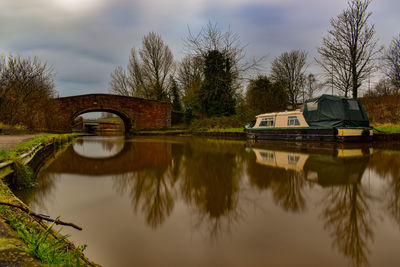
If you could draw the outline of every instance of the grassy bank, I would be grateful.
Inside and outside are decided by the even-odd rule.
[[[64,143],[71,139],[76,135],[74,134],[51,134],[47,135],[44,135],[35,137],[27,141],[20,144],[14,149],[7,151],[9,150],[0,150],[0,162],[12,159],[21,156],[22,154],[30,152],[33,149],[40,146],[45,145],[52,142],[56,142],[59,144]]]
[[[53,229],[54,222],[49,225],[42,220],[35,217],[33,212],[20,200],[14,195],[3,179],[0,179],[0,202],[15,205],[21,208],[0,205],[0,216],[1,220],[7,223],[15,232],[13,234],[23,240],[25,247],[15,247],[25,252],[40,260],[42,266],[95,266],[95,264],[90,262],[83,254],[85,246],[77,247],[67,240],[68,236],[64,236]],[[29,168],[24,162],[19,160],[23,154],[34,151],[36,152],[47,145],[53,144],[55,148],[60,147],[72,140],[76,136],[73,134],[68,134],[56,135],[52,134],[33,138],[19,145],[16,149],[9,151],[1,151],[1,160],[13,160],[14,175],[18,181],[27,179],[25,176],[22,180],[23,172],[19,169]],[[0,257],[7,257],[4,253]],[[5,244],[9,247],[14,244]]]
[[[374,127],[375,131],[375,132],[388,133],[400,133],[400,124],[391,124],[387,123],[385,124],[371,125]]]

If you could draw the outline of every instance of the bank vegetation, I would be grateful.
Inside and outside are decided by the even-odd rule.
[[[53,229],[55,224],[62,224],[73,225],[73,224],[62,222],[59,217],[52,219],[42,215],[38,215],[33,212],[20,200],[13,194],[10,188],[30,187],[35,186],[34,178],[34,172],[28,164],[26,159],[35,157],[43,151],[46,147],[51,146],[54,151],[73,140],[75,134],[66,134],[62,135],[46,135],[33,138],[26,142],[19,145],[16,149],[9,151],[0,150],[0,218],[9,225],[16,233],[19,238],[23,240],[26,245],[23,249],[25,252],[40,260],[41,264],[45,266],[97,266],[82,255],[86,246],[81,246],[77,247],[67,240],[68,236],[60,234],[60,232]],[[7,176],[3,177],[4,169],[8,167],[12,165],[13,173],[6,172]],[[53,222],[49,224],[45,223],[42,219]],[[13,246],[10,242],[9,246]]]

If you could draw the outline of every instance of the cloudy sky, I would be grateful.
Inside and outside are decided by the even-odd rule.
[[[25,56],[36,56],[52,65],[56,72],[56,85],[60,96],[66,96],[89,93],[107,93],[110,74],[117,65],[126,66],[131,47],[140,48],[143,36],[152,30],[159,33],[172,50],[176,61],[181,60],[185,53],[183,40],[188,31],[188,26],[195,33],[210,21],[217,24],[223,31],[230,27],[232,31],[239,34],[242,45],[247,45],[246,52],[249,58],[267,56],[263,66],[263,73],[268,74],[271,61],[283,52],[301,48],[309,53],[308,59],[311,64],[316,55],[316,48],[321,45],[322,38],[328,32],[330,18],[335,17],[347,6],[346,0],[0,0],[0,54],[6,55],[10,53]],[[369,10],[373,12],[370,22],[374,24],[381,45],[388,46],[393,37],[400,33],[400,0],[373,0]],[[310,70],[318,72],[318,67],[311,65]]]

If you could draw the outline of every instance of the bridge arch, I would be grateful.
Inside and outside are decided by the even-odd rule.
[[[105,112],[112,113],[116,115],[121,118],[124,124],[125,130],[125,132],[129,132],[129,129],[132,129],[132,125],[133,123],[132,118],[129,117],[129,115],[121,111],[110,108],[101,108],[103,109],[95,108],[88,108],[77,111],[73,115],[72,113],[72,118],[69,119],[73,121],[79,116],[85,113],[94,112]]]
[[[108,94],[88,94],[86,95],[82,95],[58,98],[54,100],[56,103],[63,118],[64,122],[60,127],[60,130],[72,130],[73,120],[81,114],[88,112],[109,112],[118,115],[123,121],[125,125],[125,132],[128,133],[133,130],[169,128],[171,125],[171,107],[170,103],[133,97],[123,96]]]

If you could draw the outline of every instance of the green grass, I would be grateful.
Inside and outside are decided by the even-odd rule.
[[[147,134],[162,135],[175,134],[173,133],[179,134],[183,132],[189,132],[189,129],[170,129],[166,130],[155,130],[139,131],[135,132],[140,135],[141,134]]]
[[[16,229],[19,237],[22,238],[29,248],[24,251],[36,257],[46,266],[81,266],[80,257],[86,247],[86,246],[79,247],[76,249],[70,249],[69,245],[66,241],[68,235],[61,236],[59,232],[53,233],[52,230],[54,222],[45,229],[38,226],[33,226],[29,224],[22,218],[18,218],[10,212],[6,210],[6,220],[12,228]],[[57,238],[53,237],[55,236],[60,236]]]
[[[112,117],[110,118],[99,118],[98,121],[103,122],[110,122],[117,123],[121,123],[123,122],[122,119],[121,119],[118,117]]]
[[[377,131],[374,132],[394,133],[400,133],[400,125],[392,124],[384,124],[380,125],[375,125],[373,126]]]
[[[212,129],[208,129],[207,132],[233,132],[235,133],[240,132],[244,132],[244,128],[210,128]]]
[[[1,122],[0,123],[0,128],[3,129],[13,129],[22,130],[26,130],[26,127],[22,125],[16,125],[12,126],[5,124]]]
[[[161,130],[157,130],[151,131],[153,130],[143,131],[136,132],[139,134],[141,133],[158,135],[175,133],[190,132],[208,132],[217,133],[222,132],[226,133],[231,132],[233,133],[244,132],[244,128],[208,128],[203,129],[177,129]]]
[[[24,164],[23,160],[21,158],[13,156],[10,160],[14,162],[13,168],[15,172],[14,175],[11,176],[11,180],[8,180],[9,184],[11,185],[18,186],[18,188],[31,188],[34,184],[34,173],[32,169],[28,165]]]

